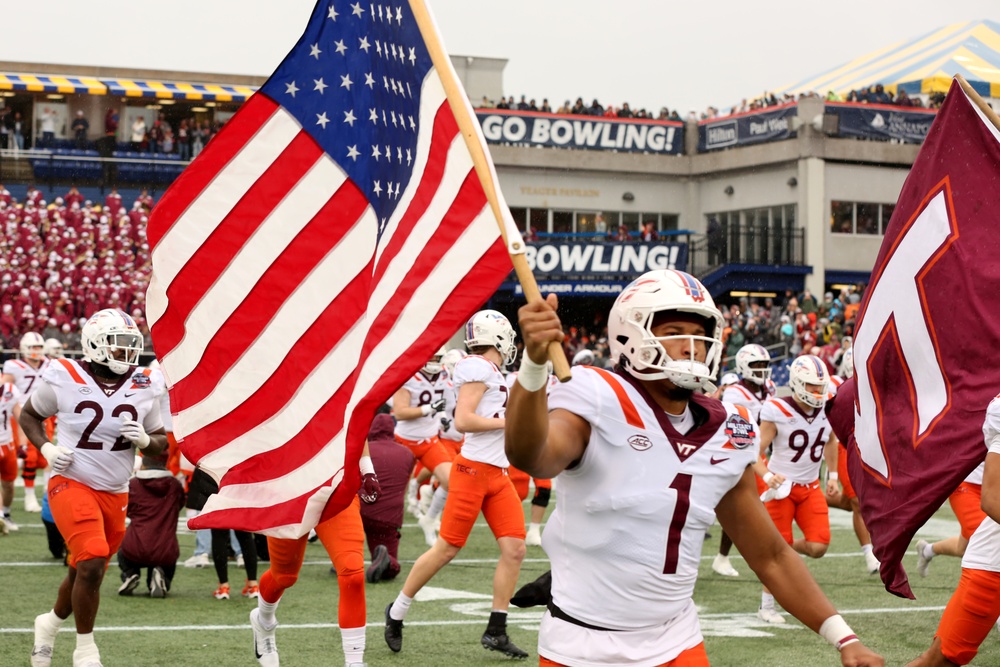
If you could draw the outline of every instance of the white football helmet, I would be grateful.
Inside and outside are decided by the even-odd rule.
[[[454,375],[455,366],[459,361],[467,356],[466,352],[460,349],[456,348],[447,351],[442,358],[442,364],[450,376]]]
[[[854,373],[853,348],[848,348],[843,354],[838,368],[838,372],[840,376],[846,379],[849,379],[853,377]]]
[[[654,270],[644,274],[627,286],[617,298],[609,314],[609,345],[613,362],[621,364],[633,376],[642,380],[666,379],[675,385],[687,389],[715,389],[712,380],[717,374],[722,354],[721,338],[724,325],[724,320],[707,289],[694,276],[675,270]],[[704,319],[706,336],[673,336],[658,338],[651,332],[655,316],[662,312],[685,313]],[[690,346],[691,358],[671,359],[660,342],[684,338]],[[706,356],[704,362],[693,360],[696,340],[705,342]]]
[[[442,346],[425,364],[422,368],[422,372],[429,376],[434,376],[440,373],[442,369],[442,359],[446,351],[446,347]]]
[[[719,382],[719,387],[727,387],[733,385],[738,384],[740,380],[739,376],[735,373],[730,372],[723,374]]]
[[[789,377],[789,385],[795,397],[804,404],[813,408],[822,408],[826,402],[829,373],[825,364],[820,358],[814,355],[802,355],[794,360],[790,368]],[[809,390],[808,386],[819,386],[821,390],[815,391]]]
[[[64,355],[64,347],[61,341],[55,338],[50,338],[44,340],[44,355],[50,358],[62,358]]]
[[[736,369],[742,378],[754,384],[764,386],[771,375],[770,356],[765,347],[755,344],[749,344],[742,347],[735,356]],[[753,365],[764,362],[763,367]]]
[[[20,339],[19,347],[22,358],[34,361],[40,361],[45,359],[44,348],[45,342],[41,335],[35,332],[27,332]]]
[[[594,352],[588,349],[583,349],[575,354],[572,360],[572,366],[581,365],[586,365],[590,366],[594,365],[595,357]]]
[[[83,325],[81,333],[81,343],[84,358],[93,363],[104,365],[117,375],[123,375],[132,367],[137,366],[139,358],[143,351],[143,338],[134,320],[127,314],[117,309],[104,309],[96,313]],[[124,351],[124,357],[118,359],[115,355],[120,351]]]
[[[502,314],[494,310],[483,310],[476,313],[467,323],[465,345],[470,348],[485,346],[494,348],[501,354],[503,367],[513,362],[517,352],[515,344],[515,333],[508,319]]]

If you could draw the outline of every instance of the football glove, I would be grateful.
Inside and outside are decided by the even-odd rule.
[[[122,417],[122,423],[120,429],[120,435],[134,444],[141,450],[149,446],[150,442],[150,438],[140,423],[131,419],[127,414]]]

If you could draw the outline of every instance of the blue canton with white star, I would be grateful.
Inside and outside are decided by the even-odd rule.
[[[380,233],[396,207],[412,173],[420,124],[419,111],[422,82],[433,65],[408,3],[377,4],[344,0],[319,0],[303,37],[260,90],[287,110],[366,195],[378,217]]]

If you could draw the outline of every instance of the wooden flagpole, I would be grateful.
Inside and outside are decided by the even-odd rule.
[[[437,29],[424,0],[409,0],[410,7],[429,52],[432,62],[442,82],[452,111],[472,157],[473,163],[493,212],[526,300],[530,302],[542,300],[542,296],[524,255],[523,241],[520,236],[511,243],[508,238],[508,231],[504,222],[505,218],[496,189],[496,174],[485,152],[478,124],[468,100],[440,40]],[[548,350],[554,373],[563,382],[570,380],[570,367],[560,343],[552,341]]]
[[[1000,131],[1000,117],[971,86],[961,74],[956,74],[955,77],[967,95],[978,107],[983,113],[993,124]]]

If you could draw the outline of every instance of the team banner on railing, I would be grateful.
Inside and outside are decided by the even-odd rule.
[[[528,244],[525,253],[528,264],[537,276],[605,276],[609,275],[636,276],[653,269],[667,269],[686,270],[688,257],[688,243],[554,243],[534,242]]]
[[[845,105],[829,103],[825,105],[825,112],[836,114],[839,118],[839,136],[881,140],[896,140],[908,143],[922,143],[936,115],[934,110],[917,110],[881,105]]]
[[[797,104],[789,104],[765,111],[731,116],[725,118],[700,122],[698,129],[699,134],[698,151],[703,152],[737,146],[741,146],[786,139],[793,136],[790,119],[797,115]]]
[[[546,282],[538,282],[538,287],[543,294],[555,294],[559,296],[596,296],[617,297],[629,283],[628,281],[618,282],[566,281],[558,282]],[[518,296],[523,296],[523,289],[519,283],[515,282],[506,284],[500,288],[506,287],[513,290],[514,294]]]
[[[681,154],[683,150],[684,123],[669,121],[650,121],[607,119],[585,116],[572,116],[493,110],[476,110],[486,141],[491,144],[513,144],[591,150],[612,150],[624,152],[642,152],[662,154]]]

